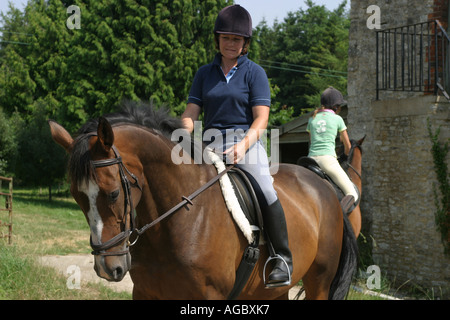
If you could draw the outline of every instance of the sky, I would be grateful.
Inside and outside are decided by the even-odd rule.
[[[276,18],[281,23],[286,16],[288,12],[298,11],[300,8],[305,9],[307,8],[304,0],[235,0],[235,3],[240,5],[247,9],[252,17],[254,27],[265,18],[267,22],[268,26],[272,26]],[[331,11],[337,8],[344,0],[312,0],[317,5],[324,5],[327,9]],[[347,0],[347,10],[350,10],[350,0]]]
[[[281,22],[287,15],[288,12],[293,11],[297,11],[301,8],[306,8],[305,0],[235,0],[235,3],[239,4],[248,10],[252,17],[254,27],[265,18],[269,26],[272,26],[276,18]],[[27,0],[0,0],[0,11],[4,12],[8,11],[8,2],[12,2],[16,8],[23,9],[25,4],[27,3]],[[313,0],[314,3],[318,5],[325,5],[326,9],[332,10],[336,9],[343,0]],[[347,9],[350,9],[350,0],[347,0]]]

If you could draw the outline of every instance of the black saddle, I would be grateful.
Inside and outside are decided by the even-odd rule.
[[[236,279],[234,288],[227,298],[231,299],[235,299],[240,293],[247,282],[259,257],[259,236],[264,233],[263,224],[263,219],[260,205],[265,206],[267,205],[263,194],[254,178],[250,175],[246,175],[243,171],[235,167],[228,172],[235,194],[242,209],[245,215],[253,227],[255,238],[254,242],[248,246],[244,252],[243,257],[236,273]],[[275,259],[279,259],[279,256],[275,252],[269,238],[265,236],[265,244],[269,252],[269,256],[264,267],[264,271],[268,262]]]
[[[252,226],[255,226],[253,231],[255,238],[254,242],[245,249],[243,255],[241,262],[236,272],[236,278],[234,286],[228,297],[228,299],[232,300],[238,297],[248,280],[259,258],[260,253],[259,246],[259,240],[263,227],[262,216],[255,190],[249,179],[243,171],[235,167],[228,172],[228,174],[236,196],[244,214]]]
[[[358,195],[358,200],[354,202],[352,206],[348,207],[347,203],[348,199],[344,194],[337,184],[335,184],[331,178],[322,170],[315,160],[309,157],[302,157],[297,161],[297,165],[304,167],[317,174],[318,176],[327,181],[332,185],[339,200],[343,209],[344,213],[348,214],[354,210],[359,203],[360,197],[360,193],[358,188],[353,184],[356,191]]]
[[[320,167],[315,160],[309,157],[301,157],[297,162],[297,164],[310,170],[317,174],[318,176],[329,181],[331,180],[326,174]]]
[[[260,213],[258,198],[251,182],[243,171],[237,168],[233,168],[228,174],[233,187],[237,198],[240,205],[246,217],[249,221],[251,225],[257,226],[260,229],[262,229],[262,217]]]

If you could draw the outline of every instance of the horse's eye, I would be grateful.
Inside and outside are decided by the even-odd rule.
[[[109,194],[109,199],[111,203],[112,203],[116,202],[119,196],[120,192],[120,190],[116,190]]]

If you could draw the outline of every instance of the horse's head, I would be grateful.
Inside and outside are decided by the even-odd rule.
[[[345,170],[348,169],[349,166],[356,165],[360,168],[362,156],[362,143],[363,143],[366,136],[359,140],[350,140],[351,145],[348,156],[343,157],[344,155],[344,146],[341,147],[339,151],[337,151],[339,160],[341,164]]]
[[[362,145],[364,141],[366,136],[365,135],[362,139],[355,141],[357,140],[351,140],[351,148],[349,154],[349,163],[355,165],[357,165],[361,170],[362,150]]]
[[[139,171],[140,166],[132,163],[132,156],[127,156],[125,161],[114,144],[114,133],[110,124],[105,118],[99,118],[97,130],[93,132],[82,134],[74,140],[64,128],[55,122],[49,121],[53,139],[70,153],[69,172],[71,179],[71,193],[83,211],[90,227],[91,237],[91,246],[96,259],[94,268],[99,276],[110,281],[121,281],[131,267],[131,257],[129,251],[129,239],[135,225],[133,211],[141,196],[141,187],[138,179],[142,177],[142,172]]]

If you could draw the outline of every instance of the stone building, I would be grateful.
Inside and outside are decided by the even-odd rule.
[[[449,77],[449,42],[445,34],[448,24],[449,0],[351,0],[348,78],[348,110],[347,121],[350,136],[355,139],[367,135],[363,147],[363,194],[362,198],[363,234],[368,239],[372,239],[372,257],[384,276],[395,282],[394,288],[406,284],[419,286],[435,296],[450,298],[450,258],[444,251],[440,233],[437,229],[434,215],[436,210],[433,186],[437,184],[437,176],[434,168],[431,150],[432,144],[427,128],[428,120],[434,130],[441,127],[440,140],[443,144],[450,139],[449,120],[450,103],[445,97],[446,92],[450,92]],[[446,155],[447,167],[450,162],[450,155]]]

